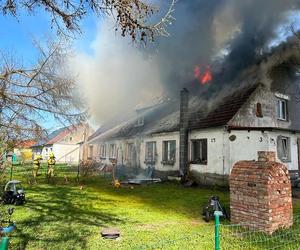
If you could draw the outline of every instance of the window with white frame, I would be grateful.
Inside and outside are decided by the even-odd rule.
[[[114,144],[110,144],[109,149],[109,158],[116,158],[116,145]]]
[[[126,143],[125,150],[125,159],[129,161],[133,160],[134,147],[134,143]]]
[[[163,163],[173,163],[175,162],[176,148],[176,140],[171,140],[169,141],[163,141]]]
[[[208,158],[207,155],[207,139],[195,139],[197,140],[192,140],[191,145],[191,162],[195,164],[202,164],[206,165],[207,163]]]
[[[277,141],[277,154],[279,159],[283,162],[290,162],[291,160],[291,145],[290,138],[288,137],[282,136],[278,136]]]
[[[145,163],[154,163],[156,160],[156,142],[152,141],[153,142],[146,142],[145,160]]]
[[[136,123],[136,126],[143,126],[144,124],[144,116],[139,116]]]
[[[277,98],[277,118],[281,120],[286,120],[284,121],[288,120],[287,113],[287,100],[283,99]]]
[[[93,156],[93,145],[89,145],[88,152],[88,157],[90,160]]]
[[[106,145],[105,144],[101,144],[100,147],[100,157],[102,158],[106,158]]]

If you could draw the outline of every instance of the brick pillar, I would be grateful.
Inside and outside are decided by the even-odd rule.
[[[285,165],[275,161],[276,157],[275,152],[258,151],[258,161],[240,161],[235,164],[232,169],[229,182],[230,186],[230,200],[231,222],[234,224],[243,224],[247,227],[250,227],[270,234],[279,229],[290,227],[293,223],[293,215],[291,189],[291,185],[288,170]]]

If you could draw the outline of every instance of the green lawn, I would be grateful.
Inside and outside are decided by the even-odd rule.
[[[201,218],[201,210],[211,195],[218,195],[224,205],[228,207],[229,192],[217,190],[198,188],[185,188],[175,183],[164,183],[145,186],[123,187],[119,189],[112,188],[110,177],[96,176],[87,178],[81,178],[78,184],[76,180],[76,170],[60,165],[53,183],[48,184],[42,171],[43,175],[39,176],[37,184],[32,185],[24,184],[27,198],[27,203],[23,206],[17,206],[13,215],[13,219],[17,224],[18,229],[14,232],[11,238],[11,249],[154,249],[213,249],[214,233],[213,223],[204,223]],[[118,227],[121,232],[121,238],[117,240],[106,240],[101,238],[100,231],[106,227]],[[30,169],[17,166],[14,172],[14,179],[21,179],[27,182],[30,178]],[[300,210],[298,201],[295,207],[295,213]],[[64,182],[67,175],[68,183]],[[84,189],[79,189],[82,184]]]

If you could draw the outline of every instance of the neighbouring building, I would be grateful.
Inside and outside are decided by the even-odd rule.
[[[15,146],[13,151],[17,158],[18,163],[19,162],[24,161],[31,161],[33,155],[32,148],[30,148],[38,142],[36,140],[32,140],[28,139],[29,140],[25,140],[17,142]]]
[[[44,160],[48,159],[49,152],[53,152],[56,158],[56,161],[59,163],[78,164],[80,157],[80,145],[85,139],[87,131],[91,131],[90,127],[86,124],[81,124],[77,125],[73,125],[66,127],[61,128],[51,133],[45,138],[43,138],[31,147],[34,154],[41,154]]]

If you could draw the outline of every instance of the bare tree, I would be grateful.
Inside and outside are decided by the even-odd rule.
[[[174,19],[173,14],[176,0],[170,0],[170,6],[164,16],[156,24],[149,24],[149,18],[159,10],[142,0],[59,0],[55,1],[51,0],[8,0],[0,2],[0,7],[4,15],[11,14],[16,17],[21,9],[33,14],[35,10],[43,10],[51,16],[52,22],[58,29],[59,33],[64,33],[64,31],[71,31],[80,32],[80,27],[79,23],[82,18],[91,13],[98,15],[102,14],[114,16],[116,21],[116,30],[120,30],[122,36],[130,36],[134,40],[140,39],[139,40],[144,41],[149,37],[152,41],[156,35],[168,35],[166,28]]]
[[[82,112],[82,103],[79,97],[73,97],[76,90],[75,80],[68,71],[66,59],[68,58],[69,50],[64,41],[58,42],[50,42],[45,46],[38,45],[39,56],[36,64],[29,67],[20,64],[11,56],[2,54],[0,58],[0,128],[0,141],[3,145],[0,145],[0,158],[5,151],[21,138],[41,137],[43,131],[41,123],[53,116],[63,124],[74,124],[80,122],[84,119],[84,112]]]

